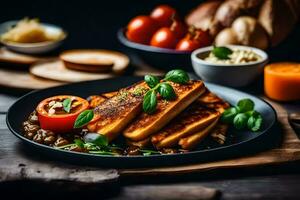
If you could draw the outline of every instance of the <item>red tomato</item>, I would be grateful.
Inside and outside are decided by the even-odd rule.
[[[175,48],[176,44],[178,40],[176,35],[170,28],[164,27],[162,28],[160,28],[153,36],[150,42],[150,45],[153,46],[163,48]]]
[[[145,44],[149,44],[149,42],[152,36],[157,29],[157,26],[155,20],[154,20],[148,16],[137,16],[130,21],[127,27],[126,37],[130,40],[134,42]]]
[[[176,50],[185,51],[192,51],[196,49],[201,47],[200,43],[196,40],[191,39],[188,37],[184,37],[186,38],[181,39],[176,46]]]
[[[152,18],[158,23],[159,27],[168,27],[172,24],[172,20],[178,17],[177,15],[177,11],[173,8],[167,5],[160,5],[153,10],[150,15],[151,17]]]
[[[198,29],[199,30],[194,30],[191,32],[187,34],[187,36],[180,40],[176,46],[176,50],[185,51],[192,51],[198,48],[204,47],[209,45],[211,44],[211,40],[209,35],[208,33]]]
[[[57,133],[64,133],[72,130],[74,125],[74,123],[78,115],[89,107],[89,105],[88,101],[79,97],[75,96],[59,95],[61,96],[55,96],[45,99],[39,103],[36,109],[37,110],[38,118],[41,128],[46,130],[50,130]],[[55,108],[53,106],[56,101],[60,104],[67,98],[71,98],[71,105],[70,112],[66,112],[63,108],[64,107],[59,106]],[[54,108],[54,113],[49,110],[53,109],[51,110],[53,111]]]

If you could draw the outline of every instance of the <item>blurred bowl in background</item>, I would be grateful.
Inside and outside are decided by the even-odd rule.
[[[17,52],[31,54],[38,54],[50,52],[60,46],[66,38],[67,37],[67,33],[61,27],[54,25],[46,23],[40,23],[44,28],[46,32],[51,33],[63,32],[63,37],[58,40],[53,41],[49,41],[33,43],[19,43],[15,42],[5,41],[1,39],[0,42],[9,49]],[[10,28],[15,26],[19,21],[17,20],[11,20],[13,21],[8,21],[4,23],[0,24],[0,35],[1,35],[7,32]]]
[[[202,78],[205,81],[227,86],[238,87],[246,86],[252,82],[262,74],[264,66],[268,63],[268,55],[263,51],[259,49],[247,46],[233,45],[227,45],[225,46],[233,49],[250,50],[252,51],[261,57],[261,59],[257,61],[247,63],[235,64],[218,64],[210,62],[204,60],[209,54],[213,48],[213,46],[206,47],[195,50],[192,54],[191,57],[193,68],[196,74]]]
[[[140,58],[147,64],[153,67],[164,70],[170,70],[176,68],[180,68],[188,71],[192,71],[192,67],[190,59],[191,52],[182,51],[178,51],[173,49],[169,49],[154,47],[147,45],[137,43],[130,41],[126,38],[125,33],[126,29],[123,28],[118,31],[117,35],[118,39],[124,46],[128,48],[128,51],[133,54],[134,54]]]

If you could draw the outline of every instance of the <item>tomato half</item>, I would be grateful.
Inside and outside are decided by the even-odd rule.
[[[38,116],[39,123],[41,128],[46,130],[50,130],[56,133],[63,133],[68,132],[72,130],[76,119],[81,112],[88,109],[89,105],[88,101],[82,98],[75,96],[63,95],[55,96],[45,99],[39,103],[36,109]],[[70,111],[66,112],[63,107],[63,101],[69,98],[71,101]]]

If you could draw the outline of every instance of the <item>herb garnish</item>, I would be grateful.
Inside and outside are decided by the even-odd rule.
[[[233,52],[232,50],[226,47],[221,46],[219,47],[214,46],[212,52],[217,58],[222,59],[224,60],[229,59],[229,54],[230,56]]]
[[[263,122],[263,119],[260,113],[254,110],[255,105],[253,101],[250,99],[241,99],[237,104],[237,106],[228,108],[229,109],[225,110],[221,117],[221,120],[226,123],[233,124],[233,126],[237,129],[242,129],[247,128],[252,131],[255,132],[259,130],[260,129]]]
[[[157,77],[150,75],[146,75],[144,79],[147,84],[151,89],[145,94],[143,102],[143,109],[145,113],[151,114],[155,112],[157,105],[157,93],[159,93],[164,100],[172,100],[176,98],[176,96],[175,92],[173,88],[169,83],[163,81],[170,81],[181,84],[185,84],[189,82],[189,78],[188,74],[184,71],[179,69],[175,69],[175,70],[170,71],[167,73],[162,81],[159,81],[158,77]]]
[[[188,83],[189,79],[190,80],[188,75],[184,70],[178,69],[174,69],[176,70],[172,70],[168,72],[165,76],[164,80],[169,81],[176,82],[174,83],[184,84]]]
[[[92,110],[86,110],[82,112],[78,115],[78,116],[74,124],[74,128],[80,128],[87,124],[93,119],[94,115],[94,111]]]
[[[83,138],[83,140],[79,139],[75,139],[74,142],[75,143],[65,145],[63,146],[55,147],[59,149],[69,150],[75,147],[80,147],[78,148],[84,149],[89,153],[95,154],[106,155],[119,155],[116,153],[112,151],[117,148],[120,149],[119,147],[109,146],[107,137],[106,136],[96,133],[87,133]]]
[[[70,98],[66,98],[63,102],[62,105],[63,103],[63,108],[65,112],[70,113],[72,101]]]

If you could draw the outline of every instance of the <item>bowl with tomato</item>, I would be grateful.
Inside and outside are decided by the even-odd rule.
[[[118,33],[118,38],[121,43],[128,48],[129,52],[139,57],[146,63],[154,67],[167,70],[180,67],[186,70],[192,71],[192,68],[190,59],[190,55],[193,50],[210,45],[212,40],[208,32],[192,27],[188,27],[179,16],[178,12],[173,8],[167,5],[160,5],[153,10],[149,15],[140,15],[131,19],[126,27],[119,30]]]

